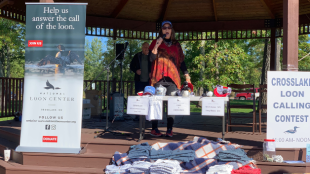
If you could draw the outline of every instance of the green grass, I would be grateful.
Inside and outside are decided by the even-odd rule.
[[[0,121],[6,121],[13,120],[15,118],[13,117],[2,117],[4,118],[0,118]]]
[[[231,105],[252,105],[253,103],[253,101],[251,100],[230,100]],[[230,112],[235,113],[249,113],[253,111],[254,110],[248,109],[244,109],[234,108],[230,110],[232,111]],[[201,112],[201,108],[197,108],[195,104],[191,103],[190,110],[191,108],[191,112]],[[256,101],[256,109],[258,105],[258,101]]]

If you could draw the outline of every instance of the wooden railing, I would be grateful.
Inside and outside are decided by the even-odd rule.
[[[24,79],[22,78],[0,78],[0,103],[1,101],[0,106],[1,106],[0,111],[0,118],[3,117],[7,117],[14,116],[15,112],[22,111],[23,101],[23,95],[24,87],[23,89]],[[122,81],[122,90],[121,89],[121,82],[119,81],[114,80],[109,82],[109,93],[122,91],[123,95],[124,94],[125,99],[130,95],[134,95],[134,81]],[[108,96],[107,87],[107,81],[103,81],[99,80],[95,81],[91,85],[91,80],[84,80],[84,90],[87,85],[89,85],[88,91],[89,90],[98,90],[102,91],[102,109],[106,111],[106,104]]]

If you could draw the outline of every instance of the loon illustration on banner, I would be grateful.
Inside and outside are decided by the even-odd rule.
[[[80,149],[81,139],[82,110],[83,92],[84,62],[85,41],[86,3],[26,3],[26,32],[25,65],[25,77],[23,103],[23,116],[21,130],[20,144],[15,151],[24,152],[68,153],[79,153]],[[51,19],[46,22],[46,18]]]

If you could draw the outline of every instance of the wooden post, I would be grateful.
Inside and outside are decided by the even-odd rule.
[[[271,28],[271,46],[270,61],[270,71],[275,71],[276,69],[276,48],[277,48],[276,44],[277,44],[275,35],[276,31],[276,29],[275,28]]]
[[[283,0],[283,70],[286,71],[298,71],[298,37],[299,15],[299,0]]]

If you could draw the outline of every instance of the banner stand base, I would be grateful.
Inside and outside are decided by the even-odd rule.
[[[47,147],[36,147],[22,146],[18,146],[15,151],[18,152],[32,152],[49,153],[66,153],[79,154],[81,149],[82,148],[63,148]]]

